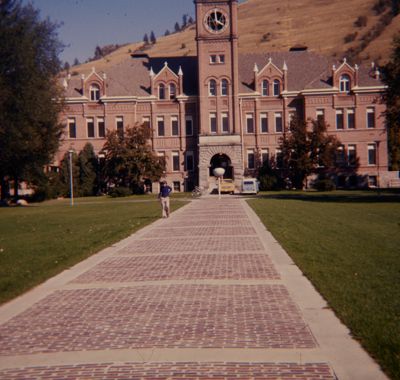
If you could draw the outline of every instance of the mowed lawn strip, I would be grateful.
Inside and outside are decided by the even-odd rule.
[[[334,192],[329,194],[285,193],[266,195],[248,202],[259,216],[267,228],[271,232],[327,301],[339,317],[350,329],[355,336],[393,379],[400,379],[400,194],[389,194],[375,195],[367,192],[347,193]]]
[[[33,205],[23,208],[17,207],[0,209],[0,304],[22,293],[106,247],[124,238],[161,217],[160,205],[154,196],[143,196],[118,199],[102,198],[85,198],[77,199],[73,207],[69,206],[68,200],[51,201]],[[172,198],[171,207],[174,211],[186,203]]]

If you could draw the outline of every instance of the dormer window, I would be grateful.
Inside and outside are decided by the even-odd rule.
[[[261,90],[262,96],[269,96],[269,81],[267,80],[263,80],[261,84]]]
[[[340,88],[340,92],[347,93],[351,92],[350,91],[350,87],[351,81],[349,75],[345,74],[341,76],[339,82]]]
[[[161,100],[165,100],[165,85],[161,83],[159,86],[159,92],[158,90],[159,99]]]
[[[217,85],[215,80],[213,78],[211,81],[210,79],[209,86],[209,96],[216,96],[217,94]]]
[[[280,81],[276,79],[275,79],[273,83],[273,95],[276,96],[280,96]]]
[[[170,100],[172,100],[176,98],[176,87],[174,83],[171,83],[169,86],[169,90]]]
[[[100,98],[100,87],[96,84],[94,84],[90,86],[90,100],[93,101],[98,101]]]

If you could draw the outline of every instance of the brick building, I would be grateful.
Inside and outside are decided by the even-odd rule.
[[[66,126],[65,138],[56,160],[56,166],[66,151],[72,148],[78,151],[89,141],[99,154],[105,142],[106,129],[122,131],[138,122],[146,124],[155,131],[151,143],[156,154],[165,156],[167,165],[165,176],[177,191],[189,190],[196,184],[211,190],[215,185],[212,169],[218,166],[226,167],[226,177],[233,178],[238,188],[245,173],[251,173],[257,161],[279,156],[279,139],[294,114],[306,119],[324,118],[329,126],[329,133],[336,135],[342,143],[340,154],[359,159],[357,177],[338,172],[336,180],[339,186],[365,184],[387,186],[390,180],[387,153],[387,136],[382,113],[385,107],[380,100],[384,87],[374,66],[353,66],[346,62],[334,63],[327,58],[303,50],[260,54],[238,54],[237,0],[195,0],[197,56],[187,57],[149,57],[143,54],[134,54],[103,72],[97,72],[96,68],[82,76],[67,76],[63,81],[66,93],[66,107],[61,117]]]

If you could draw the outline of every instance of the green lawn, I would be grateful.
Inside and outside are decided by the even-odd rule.
[[[162,215],[159,203],[154,196],[139,196],[135,197],[113,199],[105,197],[87,198],[76,199],[74,208],[69,206],[69,200],[50,201],[25,207],[0,208],[0,304],[22,293],[65,269],[70,267],[94,253],[118,241],[157,219]],[[176,209],[184,204],[180,199],[174,195],[171,202],[172,210]]]
[[[375,193],[363,192],[304,193],[286,192],[265,194],[249,202],[268,229],[282,245],[300,268],[325,298],[339,317],[350,329],[355,336],[393,379],[400,379],[400,193],[383,193],[379,196]]]

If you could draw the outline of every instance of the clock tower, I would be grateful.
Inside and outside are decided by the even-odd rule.
[[[243,176],[243,164],[238,91],[239,82],[238,77],[238,27],[237,22],[238,0],[195,0],[197,29],[196,34],[198,61],[199,115],[199,183],[201,187],[209,188],[214,186],[215,180],[212,173],[214,167],[220,166],[225,168],[225,178],[233,178],[238,187]]]

